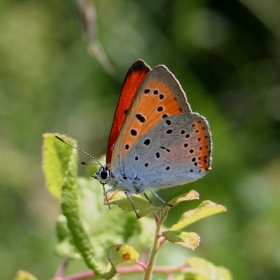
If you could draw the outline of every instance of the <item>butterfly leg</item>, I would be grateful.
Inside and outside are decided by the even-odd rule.
[[[148,187],[147,187],[153,194],[156,198],[162,202],[162,203],[171,207],[173,207],[173,205],[169,204],[158,195],[152,188]]]
[[[101,185],[102,183],[103,190],[103,194],[105,198],[107,204],[109,208],[110,209],[111,209],[110,204],[108,200],[107,193],[105,190],[105,188],[106,182],[104,182],[100,181]],[[94,176],[90,176],[93,178],[99,180],[97,177],[97,173],[96,172]]]
[[[149,198],[145,192],[143,193],[146,199],[152,204],[152,202]]]
[[[109,188],[106,192],[105,189],[105,184],[107,183],[102,183],[101,181],[102,187],[103,185],[104,196],[107,204],[109,208],[110,209],[111,209],[109,200],[108,199],[108,195],[106,195],[110,192],[114,191],[115,189],[114,188],[110,189]]]
[[[132,198],[131,198],[129,193],[125,191],[124,192],[130,202],[135,213],[137,218],[139,219],[140,217],[136,209],[133,201]]]

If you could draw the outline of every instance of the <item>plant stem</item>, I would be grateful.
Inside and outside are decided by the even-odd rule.
[[[64,273],[69,261],[68,259],[63,259],[61,264],[54,278],[55,280],[58,279],[63,279]]]
[[[144,277],[143,280],[150,280],[152,275],[154,265],[157,252],[159,248],[158,244],[159,242],[161,227],[166,217],[166,215],[164,215],[164,211],[161,211],[161,213],[160,217],[156,222],[156,229],[154,237],[154,239],[152,247],[148,260],[147,264],[147,268],[145,271]]]

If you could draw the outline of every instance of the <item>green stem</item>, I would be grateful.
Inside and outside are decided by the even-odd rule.
[[[145,271],[144,277],[143,280],[150,280],[152,276],[153,269],[157,253],[159,248],[158,244],[159,244],[160,233],[162,225],[166,217],[165,213],[164,212],[166,211],[161,211],[160,220],[159,218],[156,222],[156,229],[154,237],[154,239],[152,247],[148,260],[147,264],[147,268]]]

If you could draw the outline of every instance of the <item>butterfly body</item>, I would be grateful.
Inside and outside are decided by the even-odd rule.
[[[184,184],[202,177],[211,169],[211,163],[212,143],[210,130],[207,120],[197,113],[192,112],[184,92],[176,78],[164,65],[160,65],[151,70],[142,60],[138,60],[131,67],[126,76],[113,123],[107,151],[107,160],[106,167],[102,166],[96,176],[97,179],[111,187],[106,193],[119,189],[124,191],[131,201],[130,194],[141,193],[149,188],[154,194],[153,189],[171,187]],[[137,82],[137,86],[133,88],[133,82]]]
[[[108,204],[107,193],[117,190],[123,190],[130,202],[138,218],[139,217],[130,194],[143,193],[148,189],[160,200],[165,203],[153,190],[157,189],[171,187],[188,183],[202,177],[211,169],[212,155],[212,140],[209,125],[206,119],[198,113],[192,112],[185,93],[176,78],[163,64],[151,69],[143,60],[136,60],[128,71],[123,84],[112,126],[106,154],[106,165],[102,165],[96,158],[56,136],[60,140],[93,158],[101,167],[94,177],[103,185],[107,184],[111,187],[104,193]]]

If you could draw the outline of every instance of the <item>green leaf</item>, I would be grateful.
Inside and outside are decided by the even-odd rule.
[[[43,146],[43,170],[46,182],[46,187],[54,196],[59,197],[61,196],[61,189],[66,172],[68,168],[68,164],[70,157],[72,154],[73,149],[55,137],[54,134],[43,134],[44,141]],[[76,142],[72,139],[63,135],[56,134],[60,137],[64,139],[68,142],[76,146]]]
[[[56,229],[58,240],[61,241],[70,236],[71,236],[71,234],[67,226],[67,220],[65,216],[61,214],[57,219],[56,225]]]
[[[126,262],[134,262],[139,258],[139,254],[133,247],[126,244],[117,244],[119,245],[114,245],[109,248],[108,253],[108,258],[111,264],[115,266],[116,266],[121,263]]]
[[[33,275],[30,273],[26,271],[20,270],[19,272],[18,270],[15,280],[37,280],[37,278]]]
[[[141,218],[155,212],[159,210],[159,208],[155,206],[151,205],[149,206],[144,208],[138,211],[139,218]]]
[[[132,195],[131,197],[134,203],[135,208],[138,210],[139,217],[142,217],[147,215],[156,211],[158,211],[158,208],[154,206],[140,195]],[[117,191],[109,193],[108,194],[108,200],[110,204],[114,204],[116,205],[120,208],[127,211],[134,211],[134,210],[130,202],[123,191]]]
[[[58,243],[55,248],[55,251],[57,255],[63,258],[72,259],[78,259],[78,260],[82,259],[82,257],[80,253],[76,247],[73,243],[73,238],[69,236],[70,237],[65,238]]]
[[[193,200],[195,199],[199,199],[199,193],[193,190],[192,190],[187,193],[182,194],[174,198],[167,203],[170,204],[174,206],[178,204],[183,201]]]
[[[76,176],[77,170],[77,166],[76,162],[77,156],[77,151],[74,149],[72,149],[72,154],[69,159],[68,169],[65,175],[64,183],[62,187],[62,210],[67,220],[68,227],[71,231],[74,243],[80,252],[82,256],[88,267],[94,271],[96,275],[101,275],[103,270],[103,266],[100,262],[95,251],[90,242],[80,217],[77,188],[77,180]]]
[[[110,203],[110,204],[114,204],[119,206],[121,209],[129,211],[134,211],[130,202],[124,192],[116,190],[107,194],[108,199]],[[145,199],[140,195],[132,195],[131,197],[133,200],[136,209],[140,209],[150,206],[150,202]]]
[[[200,280],[232,280],[232,277],[229,271],[225,268],[220,266],[218,267],[207,261],[201,258],[195,257],[186,260],[186,264],[188,268],[191,268],[192,272],[187,273],[187,275],[190,274],[194,277],[189,279]]]
[[[56,246],[55,248],[55,252],[56,252],[58,256],[69,259],[82,259],[81,255],[78,250],[75,246],[73,240],[72,235],[67,225],[67,220],[65,216],[61,214],[58,218],[57,220],[56,227],[57,234],[59,242]]]
[[[190,210],[184,213],[183,213],[178,222],[171,227],[170,230],[175,231],[176,231],[180,230],[189,225],[201,219],[221,212],[226,211],[226,209],[224,206],[214,203],[210,201],[203,201],[196,209]]]
[[[116,266],[121,263],[128,262],[135,262],[139,257],[139,253],[132,247],[126,244],[118,244],[120,245],[115,245],[110,247],[108,251],[108,259],[111,265],[111,268],[106,272],[103,275],[104,278],[107,279],[111,278],[117,273]]]
[[[198,246],[200,241],[200,237],[194,232],[190,232],[172,231],[165,231],[161,233],[166,239],[172,243],[186,247],[190,249],[195,250],[197,246]]]

